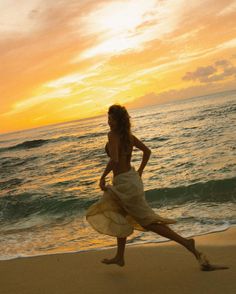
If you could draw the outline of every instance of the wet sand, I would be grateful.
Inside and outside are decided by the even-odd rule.
[[[229,266],[230,269],[207,272],[200,271],[198,263],[191,253],[181,246],[173,242],[126,246],[126,264],[123,268],[116,265],[105,265],[99,261],[105,257],[113,257],[115,249],[75,253],[58,254],[14,259],[12,260],[0,261],[0,294],[55,294],[70,294],[74,293],[83,294],[104,294],[108,293],[119,294],[133,293],[138,294],[166,293],[197,294],[215,294],[219,293],[228,294],[236,293],[236,228],[231,228],[223,232],[212,233],[207,235],[195,237],[196,244],[199,251],[203,251],[212,263]]]

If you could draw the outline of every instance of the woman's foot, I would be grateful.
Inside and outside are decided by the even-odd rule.
[[[229,267],[228,266],[220,265],[210,264],[209,260],[207,258],[203,253],[199,253],[200,257],[199,259],[200,269],[203,271],[209,271],[220,270],[229,269]]]
[[[195,247],[195,241],[192,237],[192,239],[188,239],[187,242],[188,242],[186,247],[187,247],[188,250],[194,254],[200,265],[201,270],[204,271],[208,271],[212,270],[212,267],[210,263],[206,257],[203,253],[197,251]]]
[[[196,250],[195,245],[195,240],[193,239],[188,239],[188,242],[187,249],[193,253],[198,261],[200,266],[200,269],[203,271],[211,271],[218,270],[227,269],[230,268],[226,266],[216,265],[211,264],[207,258],[203,253]]]
[[[124,260],[123,258],[113,257],[115,258],[107,259],[106,258],[101,261],[102,263],[109,264],[116,264],[120,266],[124,266],[125,264]]]
[[[200,269],[203,271],[209,271],[213,270],[213,268],[209,261],[204,254],[200,252],[199,255],[198,261],[200,265]]]

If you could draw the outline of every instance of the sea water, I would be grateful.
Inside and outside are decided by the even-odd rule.
[[[90,227],[85,218],[86,209],[103,195],[98,185],[99,179],[105,168],[108,159],[104,149],[109,129],[106,115],[99,117],[75,121],[15,132],[0,135],[0,260],[21,257],[89,250],[98,250],[116,245],[116,239],[96,232]],[[236,90],[198,97],[130,110],[132,132],[152,150],[151,157],[142,175],[146,198],[151,207],[161,216],[176,219],[177,223],[169,226],[183,236],[188,237],[224,230],[236,224]],[[151,242],[162,242],[168,240],[154,233],[135,231],[127,240],[128,244]],[[132,164],[137,170],[142,158],[142,152],[134,148]],[[112,180],[112,175],[109,175],[108,182]]]

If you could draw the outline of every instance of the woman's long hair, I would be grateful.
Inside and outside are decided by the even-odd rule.
[[[125,150],[128,150],[131,143],[131,128],[130,117],[125,107],[118,104],[114,104],[109,107],[108,114],[111,115],[116,120],[117,124],[117,131],[120,137],[122,144],[123,145]]]

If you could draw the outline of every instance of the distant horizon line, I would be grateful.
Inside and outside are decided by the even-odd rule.
[[[81,121],[98,118],[103,116],[106,114],[104,113],[102,114],[101,114],[89,117],[81,118],[76,119],[68,121],[63,121],[61,122],[44,125],[42,125],[37,127],[29,128],[18,130],[0,133],[0,136],[2,136],[15,133],[27,131],[31,131],[32,130],[50,126],[55,126],[57,125],[70,123],[74,122]],[[140,109],[151,106],[166,104],[173,102],[198,98],[206,96],[214,96],[212,95],[228,92],[235,92],[236,90],[236,89],[232,89],[234,90],[228,90],[217,92],[212,93],[208,94],[200,95],[189,97],[187,98],[170,100],[165,102],[152,104],[148,104],[144,106],[133,107],[128,110],[131,110]]]

